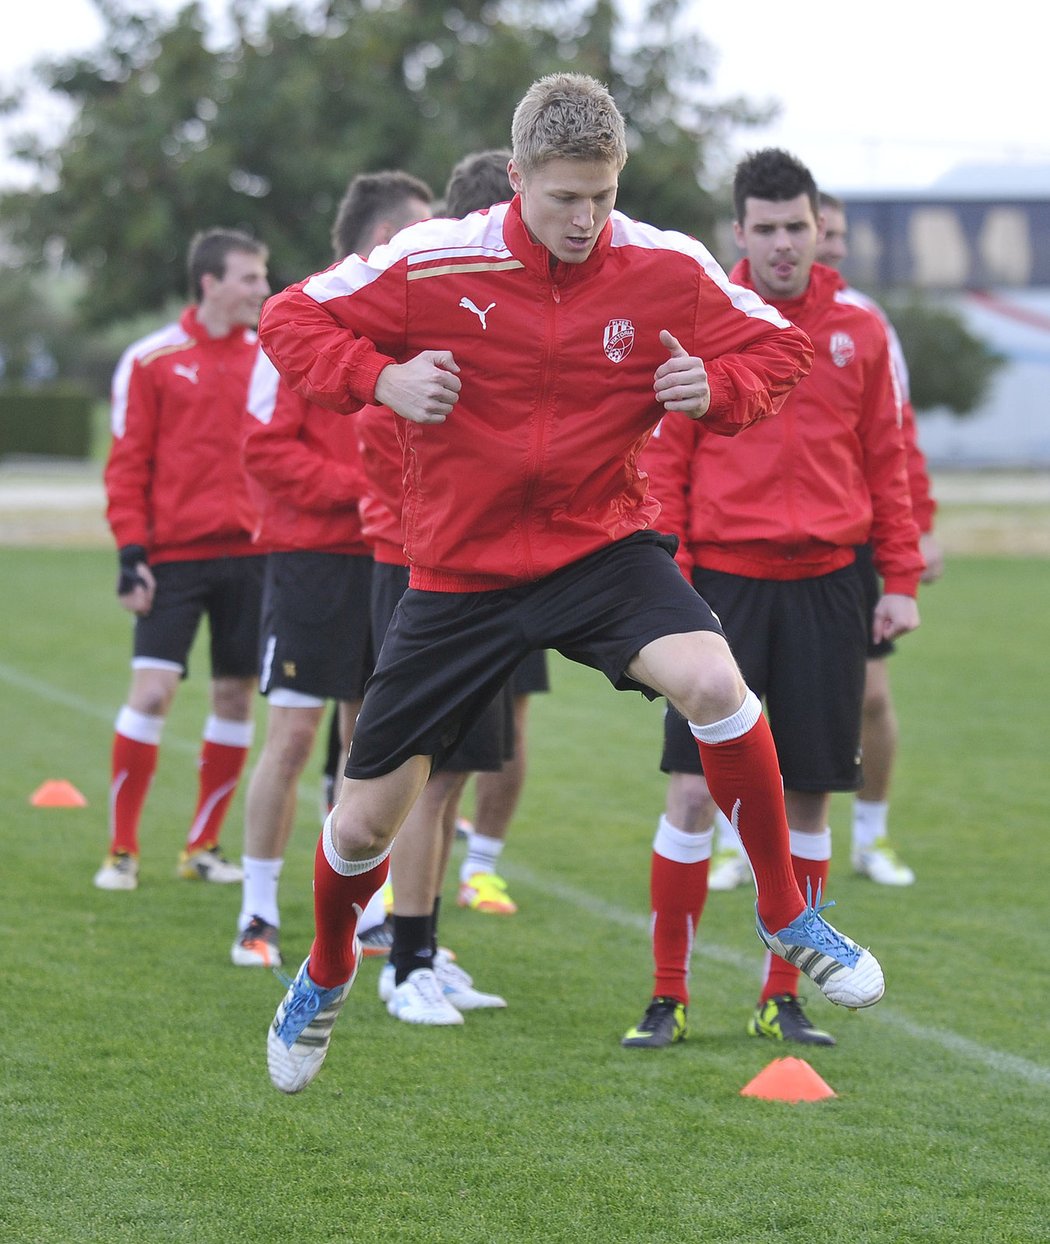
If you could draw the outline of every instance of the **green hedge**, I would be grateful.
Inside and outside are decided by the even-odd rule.
[[[43,455],[79,459],[89,458],[91,451],[92,427],[92,398],[85,391],[68,389],[0,390],[0,457],[12,455]]]

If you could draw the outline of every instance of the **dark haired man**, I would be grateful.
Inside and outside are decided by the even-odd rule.
[[[907,478],[899,408],[885,333],[877,318],[851,298],[839,274],[814,262],[819,234],[817,188],[807,167],[786,151],[766,148],[740,161],[734,178],[735,237],[745,256],[730,277],[755,291],[808,334],[815,350],[812,370],[787,397],[779,414],[732,440],[712,436],[704,425],[670,413],[648,446],[647,463],[668,529],[682,536],[680,564],[721,622],[750,688],[765,700],[783,776],[793,871],[801,890],[818,896],[826,882],[831,843],[828,814],[831,791],[856,789],[860,782],[859,730],[869,628],[876,639],[889,639],[914,629],[919,621],[915,598],[922,567]],[[665,810],[655,835],[651,866],[654,996],[642,1020],[622,1038],[626,1047],[661,1048],[685,1037],[689,955],[707,894],[712,805],[706,754],[698,757],[686,721],[669,707],[661,768],[670,774]],[[808,1020],[798,999],[799,963],[773,954],[749,1033],[767,1038],[830,1046],[835,1040]],[[869,613],[854,548],[870,540],[886,589]]]
[[[248,786],[245,810],[242,904],[230,958],[238,966],[280,966],[278,890],[284,854],[294,823],[298,780],[310,755],[327,699],[337,701],[344,758],[373,658],[369,606],[372,565],[371,550],[362,533],[359,506],[365,482],[358,449],[355,420],[311,403],[285,386],[265,355],[260,355],[253,373],[244,440],[244,458],[259,516],[256,538],[268,550],[263,601],[260,686],[268,701],[266,737]],[[343,198],[332,235],[336,259],[383,244],[405,226],[428,217],[432,191],[420,179],[396,170],[354,176]]]
[[[258,620],[263,560],[251,537],[254,522],[240,459],[241,429],[251,372],[258,353],[255,325],[267,288],[267,247],[241,231],[213,229],[197,234],[189,248],[187,266],[194,304],[175,322],[128,347],[117,366],[112,387],[112,445],[105,473],[108,520],[119,550],[118,599],[136,618],[129,695],[117,718],[112,753],[109,854],[93,880],[101,890],[133,890],[138,885],[139,819],[156,766],[163,726],[181,679],[187,675],[189,653],[202,616],[208,613],[211,639],[211,713],[204,726],[197,805],[179,865],[179,875],[219,883],[240,882],[242,872],[225,860],[217,839],[251,744],[254,681],[258,666]]]

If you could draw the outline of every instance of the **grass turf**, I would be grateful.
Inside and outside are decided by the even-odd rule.
[[[229,965],[239,889],[176,881],[174,865],[192,808],[196,742],[206,709],[206,648],[200,644],[169,721],[143,828],[142,887],[132,895],[97,892],[89,881],[104,851],[110,729],[127,681],[128,623],[113,601],[111,553],[1,549],[0,684],[6,738],[0,776],[0,928],[3,945],[3,1070],[0,1076],[0,1239],[16,1241],[521,1241],[1045,1241],[1050,1206],[1045,1154],[1050,1112],[1045,948],[1049,709],[1042,680],[1049,585],[1046,561],[954,559],[944,580],[923,595],[924,628],[903,642],[891,666],[903,737],[893,799],[893,836],[920,879],[909,891],[884,890],[849,873],[848,801],[836,798],[831,892],[841,927],[876,949],[888,973],[886,1001],[855,1016],[813,998],[809,1013],[840,1039],[836,1049],[782,1048],[743,1036],[762,962],[745,891],[710,896],[695,955],[689,1041],[666,1052],[623,1051],[617,1039],[639,1016],[651,990],[646,936],[648,848],[664,790],[657,764],[660,707],[609,690],[595,673],[553,660],[554,692],[533,701],[530,778],[504,859],[520,915],[507,920],[459,911],[447,885],[441,935],[484,987],[508,996],[506,1012],[469,1015],[462,1029],[422,1030],[392,1022],[375,998],[376,960],[364,964],[321,1076],[298,1098],[276,1094],[265,1077],[264,1034],[283,988],[269,975]],[[309,769],[282,886],[283,946],[292,971],[309,945],[318,762]],[[738,1090],[776,1056],[803,1055],[839,1094],[835,1099],[799,1106],[741,1098]],[[69,778],[90,800],[87,809],[33,809],[27,796],[49,777]],[[243,803],[237,796],[224,841],[237,854]]]

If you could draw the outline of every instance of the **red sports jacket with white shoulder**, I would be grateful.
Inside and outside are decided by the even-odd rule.
[[[385,406],[365,406],[357,415],[358,444],[367,480],[360,508],[363,535],[372,547],[373,557],[377,563],[404,566],[408,564],[404,549],[402,514],[404,495],[404,462],[403,439],[399,433],[407,424]]]
[[[873,541],[875,562],[888,592],[915,596],[923,566],[910,496],[897,390],[891,371],[886,335],[878,318],[844,293],[844,284],[836,271],[817,264],[804,295],[777,307],[805,330],[814,343],[812,372],[788,395],[776,419],[761,422],[732,441],[711,435],[706,427],[670,413],[651,441],[644,460],[664,509],[663,523],[684,540],[683,570],[691,564],[747,577],[780,580],[816,577],[852,563],[855,546]],[[750,267],[745,260],[732,271],[734,279],[749,285]]]
[[[305,400],[283,383],[269,359],[260,352],[252,376],[243,446],[244,463],[258,516],[255,537],[258,544],[270,551],[312,551],[366,556],[370,550],[362,535],[359,505],[365,482],[357,444],[356,415],[345,418]]]
[[[142,545],[152,563],[259,554],[252,540],[254,518],[241,461],[243,422],[251,372],[258,352],[256,332],[239,326],[223,338],[211,338],[190,306],[177,322],[136,342],[125,351],[114,374],[112,390],[112,445],[104,476],[108,503],[106,516],[118,546]]]
[[[461,220],[435,219],[409,227],[367,258],[350,257],[267,301],[259,328],[264,347],[291,386],[310,399],[344,413],[375,401],[375,381],[384,367],[427,350],[450,350],[460,368],[461,394],[444,424],[405,424],[405,540],[413,587],[448,591],[486,591],[536,579],[651,524],[659,511],[637,459],[663,411],[653,392],[654,372],[668,357],[658,338],[663,328],[707,364],[712,400],[705,424],[728,435],[770,415],[810,366],[809,339],[752,292],[733,285],[699,242],[612,214],[588,260],[578,265],[554,263],[548,250],[530,237],[516,200]]]

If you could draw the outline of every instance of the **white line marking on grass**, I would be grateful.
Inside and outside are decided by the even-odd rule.
[[[103,708],[96,703],[47,682],[26,674],[0,662],[0,679],[12,686],[67,709],[113,726],[116,718],[116,710]],[[173,734],[165,734],[163,745],[194,754],[200,750],[200,741],[190,741]]]
[[[882,1004],[871,1013],[872,1018],[914,1039],[937,1045],[949,1052],[998,1072],[1041,1086],[1050,1086],[1050,1068],[988,1047],[946,1031],[913,1022]],[[550,875],[541,875],[523,865],[506,862],[504,870],[508,876],[605,921],[646,934],[649,927],[648,917],[619,907],[588,893],[566,885]],[[19,689],[81,714],[107,723],[113,720],[113,713],[84,698],[0,663],[0,679]],[[694,952],[700,956],[755,976],[758,959],[710,942],[703,942]],[[199,742],[166,735],[165,744],[193,753],[199,749]],[[317,794],[300,784],[297,794],[300,800],[313,801]]]
[[[1034,1085],[1050,1086],[1050,1067],[982,1045],[977,1042],[937,1028],[913,1022],[882,1003],[868,1013],[872,1019],[924,1043],[937,1045],[950,1053],[982,1065],[990,1070],[1017,1078]],[[647,916],[626,910],[561,882],[549,875],[541,875],[524,866],[501,861],[501,870],[507,877],[530,886],[607,922],[648,934],[649,920]],[[724,946],[704,941],[695,947],[694,954],[748,973],[754,978],[761,957],[760,947],[756,947],[756,956],[747,956]]]

